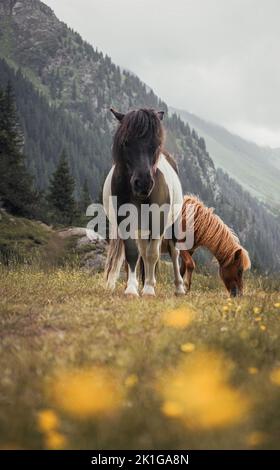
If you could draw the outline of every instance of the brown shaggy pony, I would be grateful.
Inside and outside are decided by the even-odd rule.
[[[248,252],[241,246],[239,240],[235,234],[214,212],[213,208],[208,208],[196,197],[192,195],[186,195],[184,199],[182,211],[182,229],[185,231],[189,206],[192,205],[194,212],[194,244],[192,249],[188,250],[181,250],[180,254],[182,262],[181,267],[181,274],[184,279],[187,289],[190,290],[191,286],[192,275],[195,265],[192,255],[198,247],[206,247],[216,258],[219,264],[219,273],[230,295],[234,297],[243,293],[243,272],[249,269],[251,265]]]

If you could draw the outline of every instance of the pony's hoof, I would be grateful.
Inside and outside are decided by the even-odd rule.
[[[140,297],[139,296],[137,289],[134,287],[130,286],[126,288],[124,293],[125,293],[126,296]]]
[[[182,296],[186,294],[186,291],[183,285],[179,285],[181,286],[176,287],[175,294],[177,296]]]
[[[155,294],[155,290],[153,286],[144,286],[143,290],[142,291],[142,296],[147,296],[151,297],[152,295],[154,298]]]
[[[114,282],[107,282],[106,285],[106,290],[112,292],[115,290],[116,283]]]

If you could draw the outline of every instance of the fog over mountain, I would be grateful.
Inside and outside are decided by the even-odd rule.
[[[280,64],[277,58],[280,45],[279,23],[280,11],[280,4],[278,0],[186,0],[152,0],[101,0],[46,0],[61,20],[80,32],[85,39],[110,55],[115,62],[134,72],[153,88],[156,93],[176,108],[185,109],[207,120],[221,124],[231,131],[259,144],[280,147],[280,115],[279,111],[280,91],[278,84],[280,80]]]
[[[221,168],[229,174],[254,196],[268,205],[273,209],[279,210],[280,206],[280,149],[272,149],[268,147],[261,147],[238,136],[229,132],[224,128],[213,123],[206,121],[195,115],[186,111],[169,108],[170,112],[175,112],[186,122],[198,132],[205,140],[207,148],[217,168]]]

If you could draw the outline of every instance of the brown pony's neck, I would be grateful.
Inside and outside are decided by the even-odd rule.
[[[220,265],[222,265],[230,263],[237,249],[241,248],[238,238],[224,222],[214,213],[212,208],[207,208],[196,196],[186,196],[184,200],[183,211],[183,220],[185,220],[184,213],[192,207],[194,220],[194,244],[193,251],[199,247],[206,247],[216,258]]]

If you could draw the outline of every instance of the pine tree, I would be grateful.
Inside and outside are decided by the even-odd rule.
[[[82,214],[83,215],[87,214],[86,213],[87,208],[88,208],[92,201],[88,186],[88,182],[87,179],[85,179],[82,191],[79,207]]]
[[[66,153],[63,149],[57,168],[54,173],[50,181],[48,199],[52,209],[54,209],[56,217],[58,222],[63,223],[72,223],[76,215],[76,205],[74,197],[75,182],[70,172]]]
[[[17,113],[13,91],[10,82],[7,87],[6,92],[0,91],[0,189],[0,203],[9,211],[15,214],[22,215],[31,215],[37,203],[38,196],[33,187],[33,181],[25,166],[25,158],[23,153],[24,139],[20,126]]]
[[[77,98],[77,84],[75,79],[74,78],[72,85],[72,101],[76,102]]]

